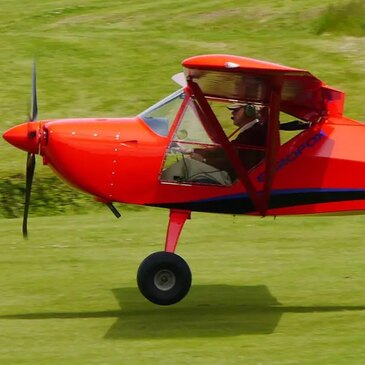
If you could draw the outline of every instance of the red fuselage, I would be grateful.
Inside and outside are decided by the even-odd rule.
[[[64,119],[32,123],[33,129],[38,131],[39,152],[43,157],[44,163],[49,165],[63,178],[74,186],[104,202],[118,202],[151,205],[199,211],[234,213],[255,213],[245,188],[239,180],[229,186],[168,183],[159,180],[169,138],[158,135],[140,117],[118,119]],[[305,131],[280,147],[276,162],[276,173],[267,214],[277,215],[286,214],[314,213],[365,209],[365,125],[346,118],[334,118],[324,121]],[[36,142],[26,144],[22,138],[27,124],[12,128],[4,134],[4,138],[18,147],[28,151],[36,152]],[[264,162],[250,172],[250,177],[257,191],[261,191],[264,178]]]

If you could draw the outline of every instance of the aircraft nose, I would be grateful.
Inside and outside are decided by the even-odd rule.
[[[3,138],[9,143],[18,148],[30,153],[36,154],[39,152],[40,132],[40,122],[27,122],[13,127],[8,130],[3,134]]]

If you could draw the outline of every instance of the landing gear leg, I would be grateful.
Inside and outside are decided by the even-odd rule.
[[[192,279],[190,268],[184,259],[174,253],[175,252],[178,240],[186,219],[190,219],[190,211],[171,210],[165,245],[165,251],[153,253],[149,256],[140,264],[137,275],[137,280],[138,286],[141,292],[147,299],[156,304],[163,305],[170,305],[178,302],[185,297],[190,288]]]

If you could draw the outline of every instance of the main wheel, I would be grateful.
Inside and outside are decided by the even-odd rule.
[[[178,302],[183,299],[190,289],[192,278],[190,269],[187,263],[179,256],[175,254],[166,252],[156,252],[149,256],[140,264],[137,275],[137,281],[139,289],[145,298],[156,304],[163,305],[170,305]]]

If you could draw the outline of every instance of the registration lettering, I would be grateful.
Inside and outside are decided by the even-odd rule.
[[[317,143],[326,135],[323,133],[319,133],[314,135],[308,139],[295,150],[287,155],[277,163],[275,170],[275,172],[277,172],[296,160],[296,159],[300,157],[303,152],[304,151],[309,148],[311,148],[317,145]],[[257,178],[258,182],[263,183],[265,179],[265,174],[263,171]]]

